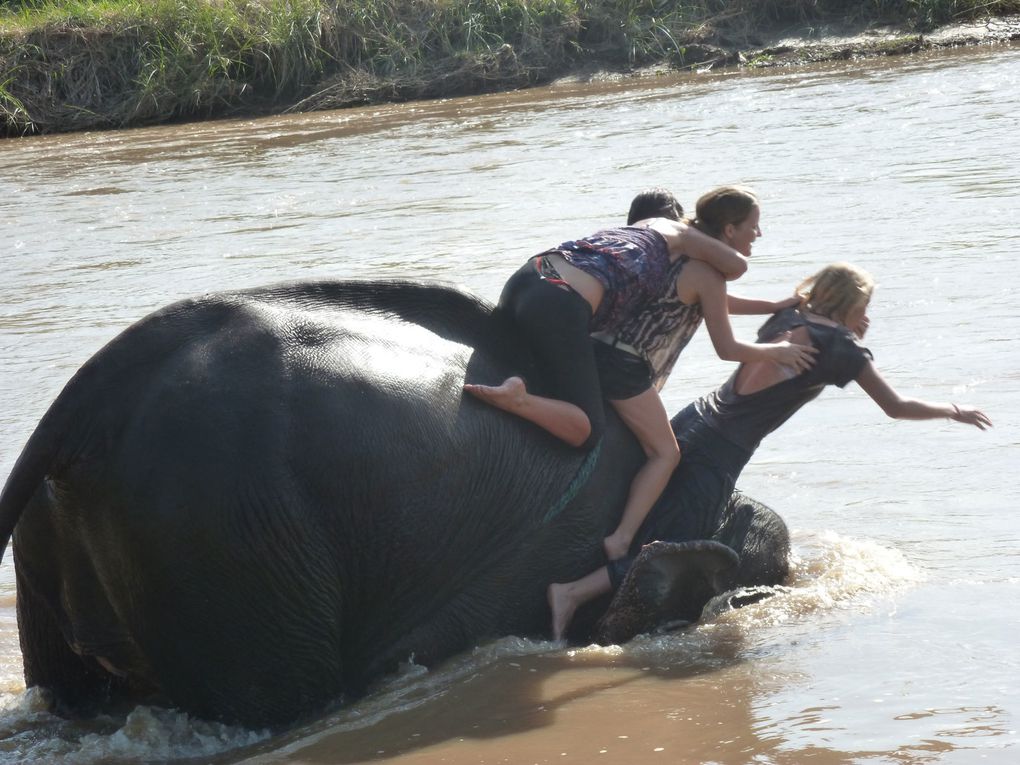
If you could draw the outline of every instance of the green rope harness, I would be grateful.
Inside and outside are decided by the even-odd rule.
[[[546,514],[542,520],[542,525],[547,524],[559,515],[569,502],[574,498],[590,477],[597,462],[601,448],[601,438],[592,450],[591,449],[564,493],[554,505]]]

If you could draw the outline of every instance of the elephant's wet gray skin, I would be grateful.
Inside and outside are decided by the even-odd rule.
[[[626,429],[613,418],[594,463],[526,423],[462,394],[463,381],[496,382],[515,371],[541,390],[542,378],[499,315],[475,298],[445,287],[405,283],[315,282],[219,294],[177,303],[136,323],[95,355],[69,382],[28,442],[0,497],[0,523],[4,546],[13,534],[26,684],[51,688],[59,710],[82,710],[123,700],[168,703],[197,716],[256,726],[283,726],[359,694],[369,681],[411,656],[426,666],[495,635],[548,635],[547,584],[579,577],[601,564],[601,538],[615,526],[632,475],[644,457]],[[740,568],[718,586],[776,583],[785,572],[785,540],[757,549],[746,524],[719,517],[706,523],[741,556]],[[588,640],[605,600],[579,612],[573,637]],[[781,559],[781,571],[752,582],[757,555]],[[657,511],[668,508],[669,488]]]

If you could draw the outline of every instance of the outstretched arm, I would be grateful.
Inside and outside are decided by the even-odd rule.
[[[728,305],[725,282],[706,268],[697,272],[698,295],[706,325],[716,353],[723,360],[743,362],[770,361],[791,367],[798,373],[810,367],[818,350],[809,345],[793,344],[785,341],[776,343],[749,343],[735,339],[729,318]]]
[[[801,299],[797,294],[779,301],[772,301],[747,298],[728,293],[727,298],[729,315],[772,314],[789,307],[800,305]]]
[[[971,408],[963,408],[951,403],[937,404],[900,396],[879,373],[869,360],[855,380],[862,388],[881,408],[890,418],[920,420],[946,418],[965,424],[970,424],[983,430],[992,425],[990,419],[981,411]]]

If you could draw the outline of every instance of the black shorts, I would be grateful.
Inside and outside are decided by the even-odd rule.
[[[592,345],[596,365],[604,396],[611,400],[625,400],[638,395],[650,389],[652,385],[650,368],[646,360],[627,351],[593,338]]]

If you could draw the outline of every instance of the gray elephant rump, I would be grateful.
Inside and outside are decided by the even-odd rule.
[[[513,371],[541,379],[526,349],[492,307],[451,288],[405,283],[315,282],[219,294],[174,304],[128,328],[80,369],[43,418],[0,496],[0,531],[13,532],[27,684],[48,686],[71,707],[89,697],[150,697],[200,716],[257,726],[286,724],[360,693],[374,677],[413,655],[420,664],[441,660],[490,636],[547,634],[548,614],[544,594],[549,582],[575,579],[602,564],[600,540],[616,524],[630,480],[644,456],[629,432],[612,415],[594,464],[535,427],[462,394],[464,381],[495,383]],[[745,557],[756,539],[755,509],[747,521],[720,519],[710,533]],[[578,617],[579,630],[590,632],[595,616]]]

